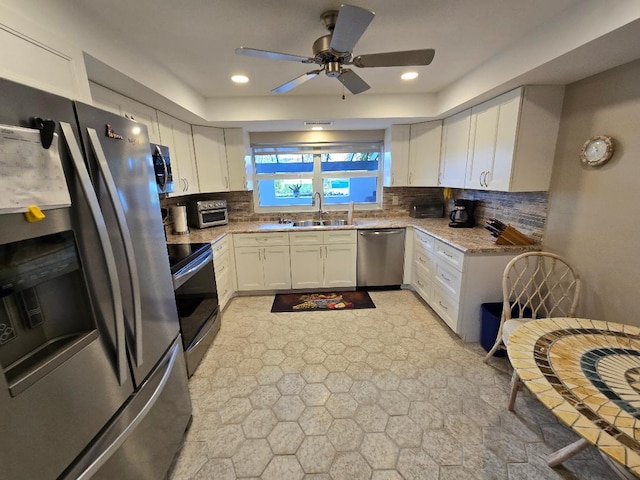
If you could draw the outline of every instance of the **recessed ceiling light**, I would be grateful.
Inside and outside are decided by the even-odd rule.
[[[418,77],[418,73],[416,72],[407,72],[401,75],[401,79],[406,80],[410,80],[414,79]]]
[[[236,83],[247,83],[249,80],[250,79],[246,76],[244,75],[233,75],[231,78],[232,81]]]
[[[322,131],[323,129],[323,127],[319,126],[315,126],[311,128],[313,129],[311,130],[318,131]]]

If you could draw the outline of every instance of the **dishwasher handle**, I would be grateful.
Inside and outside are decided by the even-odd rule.
[[[383,236],[400,234],[404,233],[404,229],[392,229],[390,230],[384,230],[358,231],[358,234],[362,236]]]

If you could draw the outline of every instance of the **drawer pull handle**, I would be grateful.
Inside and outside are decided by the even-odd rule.
[[[444,306],[440,300],[439,299],[438,303],[443,309],[448,310],[448,309],[445,305]]]
[[[442,251],[443,254],[449,258],[453,258],[453,256],[449,254],[445,251]]]
[[[442,273],[440,274],[441,278],[442,278],[447,282],[451,282],[451,279],[450,279],[443,274]]]

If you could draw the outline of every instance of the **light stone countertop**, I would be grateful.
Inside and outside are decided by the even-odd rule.
[[[414,227],[444,242],[466,254],[483,253],[520,252],[540,250],[540,245],[524,246],[510,246],[496,245],[495,240],[486,229],[481,226],[473,228],[452,228],[448,226],[450,219],[440,218],[417,219],[406,216],[400,217],[354,219],[354,225],[340,226],[305,227],[294,227],[290,224],[265,223],[257,222],[231,222],[227,225],[202,229],[190,228],[190,234],[180,235],[167,234],[167,242],[171,244],[216,242],[227,234],[244,233],[287,232],[317,230],[369,229],[388,228],[399,228]]]

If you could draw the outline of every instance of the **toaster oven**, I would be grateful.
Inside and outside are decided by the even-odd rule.
[[[199,201],[189,202],[187,210],[189,223],[192,227],[201,229],[216,226],[228,224],[228,213],[226,200],[208,200],[206,201]]]
[[[409,216],[415,218],[436,218],[444,216],[444,202],[433,202],[415,203],[411,204],[409,211]]]

